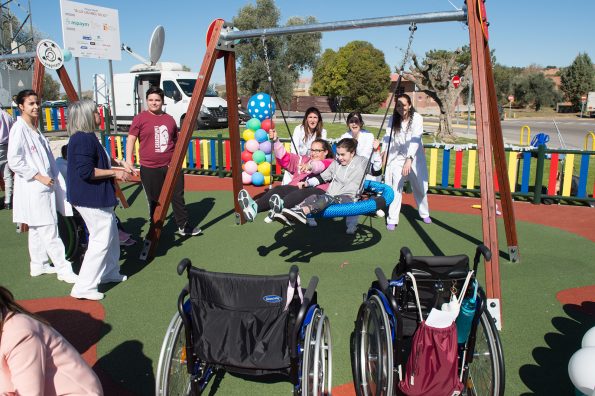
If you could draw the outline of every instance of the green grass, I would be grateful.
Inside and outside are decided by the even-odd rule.
[[[186,200],[192,219],[203,226],[204,235],[184,240],[174,236],[174,226],[170,220],[164,229],[155,260],[147,264],[137,260],[141,244],[122,250],[122,271],[130,276],[129,280],[108,290],[102,304],[105,309],[107,330],[98,345],[99,366],[120,386],[137,394],[151,394],[160,346],[168,323],[175,310],[177,296],[186,281],[175,273],[176,264],[184,257],[190,257],[196,266],[215,271],[261,274],[284,274],[293,263],[299,264],[304,284],[314,275],[320,276],[319,301],[331,321],[334,349],[334,385],[352,382],[349,353],[349,339],[362,296],[374,278],[374,268],[380,266],[388,274],[396,262],[400,246],[408,246],[417,255],[473,253],[475,244],[481,240],[481,217],[433,211],[434,225],[424,226],[412,208],[405,206],[397,232],[387,232],[381,219],[367,220],[353,240],[344,234],[344,220],[321,221],[318,228],[283,229],[277,224],[265,225],[260,215],[256,222],[236,227],[232,209],[232,192],[207,192],[202,193],[186,193]],[[502,258],[500,262],[504,329],[502,333],[507,371],[507,394],[516,395],[527,392],[538,394],[571,394],[572,390],[566,369],[569,356],[580,347],[581,334],[594,324],[592,319],[575,313],[557,302],[555,295],[560,290],[592,284],[593,278],[585,275],[595,273],[595,244],[581,237],[553,228],[518,221],[517,226],[521,263],[511,264]],[[70,287],[51,276],[29,278],[26,235],[15,234],[9,211],[0,211],[0,221],[7,226],[0,229],[3,247],[2,283],[10,288],[19,299],[66,296]],[[266,384],[225,375],[216,394],[223,395],[269,394],[276,395],[291,392],[289,383]],[[125,194],[136,196],[130,209],[117,211],[126,229],[138,236],[147,232],[147,205],[139,186],[131,186],[124,189]],[[504,229],[499,221],[500,246],[506,246]]]

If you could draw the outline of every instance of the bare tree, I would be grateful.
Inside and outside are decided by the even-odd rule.
[[[452,127],[452,120],[454,113],[456,100],[464,89],[470,84],[471,76],[471,67],[469,47],[454,51],[433,50],[426,53],[426,58],[420,63],[415,54],[412,55],[413,65],[410,69],[408,79],[411,78],[420,90],[432,98],[440,108],[439,124],[436,136],[445,141],[454,141],[455,137]],[[451,82],[454,75],[460,76],[462,82],[456,89]]]

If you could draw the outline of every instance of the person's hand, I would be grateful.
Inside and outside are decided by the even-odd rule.
[[[273,141],[274,142],[278,140],[278,136],[276,130],[273,128],[271,128],[268,133],[269,139]]]
[[[374,150],[378,150],[380,146],[380,141],[378,139],[374,139],[373,144],[373,148]]]
[[[408,176],[411,171],[412,161],[412,159],[408,158],[407,158],[404,164],[402,171],[402,176]]]
[[[134,165],[127,161],[122,161],[124,160],[120,161],[120,164],[124,169],[127,173],[137,176],[137,171],[134,167]]]
[[[307,173],[311,172],[312,168],[311,164],[309,163],[305,163],[307,164],[301,164],[299,165],[299,169],[300,173]]]
[[[54,179],[49,177],[49,176],[38,175],[38,176],[37,180],[46,186],[49,187],[53,186],[54,182]]]
[[[305,182],[301,181],[297,183],[298,188],[301,189],[305,188],[307,186]]]
[[[115,173],[115,177],[117,180],[124,181],[128,181],[130,177],[130,175],[127,171],[121,170],[116,170]]]

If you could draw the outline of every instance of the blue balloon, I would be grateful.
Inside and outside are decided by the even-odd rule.
[[[269,119],[274,115],[276,106],[274,100],[268,94],[264,93],[257,93],[250,98],[248,102],[248,111],[251,116],[260,120]]]
[[[72,55],[71,51],[67,49],[63,49],[63,56],[64,62],[67,62],[71,60],[72,59]]]
[[[261,129],[257,129],[259,130],[255,131],[255,139],[260,143],[264,142],[268,140],[268,134],[265,130]]]
[[[265,154],[265,161],[271,163],[272,163],[272,154]]]
[[[260,186],[264,185],[264,176],[263,174],[259,172],[256,172],[252,174],[252,184],[256,186]]]

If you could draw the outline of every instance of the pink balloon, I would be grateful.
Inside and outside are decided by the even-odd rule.
[[[257,140],[253,139],[251,139],[246,142],[244,146],[245,150],[247,150],[252,153],[258,150],[259,148],[259,144]]]
[[[263,142],[259,144],[259,150],[263,151],[266,154],[270,154],[272,149],[271,144],[272,143],[268,140]]]
[[[255,161],[247,161],[244,165],[244,169],[247,174],[251,175],[257,171],[258,170],[258,166]]]
[[[251,184],[252,182],[252,178],[251,174],[245,173],[247,172],[242,172],[242,183],[245,184]]]

